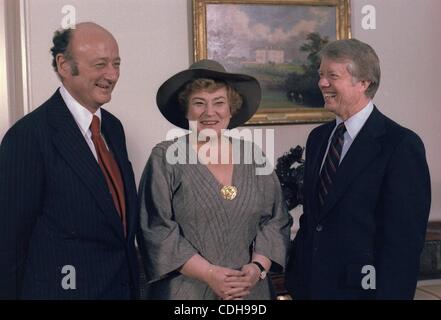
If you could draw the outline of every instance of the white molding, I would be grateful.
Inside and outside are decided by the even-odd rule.
[[[30,75],[28,66],[30,65],[30,55],[29,50],[30,46],[29,39],[28,35],[29,35],[28,23],[29,19],[28,0],[20,0],[20,40],[21,52],[22,86],[23,108],[23,113],[25,114],[30,113],[32,104],[31,86]]]
[[[0,0],[0,141],[6,132],[10,125],[9,97],[8,83],[7,79],[7,72],[6,49],[6,36],[5,17],[6,13],[5,6],[5,0]]]
[[[30,81],[28,71],[29,62],[28,47],[28,34],[27,23],[28,15],[27,4],[28,0],[1,0],[1,13],[0,46],[4,55],[0,56],[0,61],[2,69],[1,80],[1,90],[2,94],[0,99],[1,107],[1,129],[0,134],[3,135],[10,126],[30,111]]]

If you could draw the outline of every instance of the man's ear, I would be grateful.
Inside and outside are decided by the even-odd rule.
[[[371,83],[372,82],[367,80],[364,80],[360,81],[362,87],[364,91],[365,93],[369,87]]]
[[[55,58],[56,60],[57,68],[58,72],[62,78],[64,78],[72,74],[71,65],[72,64],[68,62],[70,61],[66,59],[64,54],[60,53],[58,53]]]

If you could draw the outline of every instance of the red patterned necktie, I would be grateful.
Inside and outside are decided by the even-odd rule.
[[[103,173],[116,208],[120,216],[124,231],[125,236],[126,234],[126,214],[124,190],[124,186],[121,174],[117,164],[111,153],[107,148],[100,132],[100,119],[94,114],[90,128],[92,135],[92,139],[98,158],[99,165]]]
[[[340,161],[341,154],[344,141],[344,133],[346,132],[346,128],[343,121],[337,127],[334,133],[327,153],[326,158],[321,171],[320,176],[318,192],[320,204],[322,207],[324,203],[326,195],[329,193],[331,186],[334,180]]]

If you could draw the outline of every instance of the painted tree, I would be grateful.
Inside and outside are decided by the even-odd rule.
[[[289,74],[285,82],[285,88],[287,92],[287,98],[291,101],[300,104],[313,107],[321,107],[324,103],[323,98],[318,87],[318,83],[319,79],[318,72],[320,61],[318,54],[325,44],[329,42],[328,37],[321,37],[319,33],[315,32],[307,34],[306,41],[299,49],[307,54],[307,61],[302,65],[303,73],[294,72]]]

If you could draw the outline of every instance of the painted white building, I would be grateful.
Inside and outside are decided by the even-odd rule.
[[[274,63],[278,64],[280,63],[284,63],[285,59],[284,58],[284,50],[268,49],[256,49],[255,52],[256,62],[264,64],[265,63]]]

